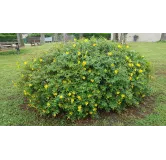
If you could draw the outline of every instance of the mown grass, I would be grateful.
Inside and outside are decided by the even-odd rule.
[[[143,104],[140,104],[138,108],[132,108],[127,109],[122,113],[101,113],[97,119],[88,119],[80,121],[74,122],[69,122],[62,118],[55,119],[50,117],[42,117],[34,111],[29,109],[24,105],[23,96],[22,92],[18,88],[14,87],[12,81],[17,81],[19,77],[20,68],[19,70],[16,65],[17,62],[22,63],[26,60],[35,56],[39,56],[45,51],[49,49],[53,44],[46,44],[43,46],[29,47],[21,49],[21,55],[7,53],[9,55],[1,54],[0,52],[0,116],[0,125],[26,125],[30,126],[39,125],[121,125],[166,125],[166,43],[130,43],[131,49],[138,51],[143,55],[144,55],[147,60],[151,62],[153,70],[154,77],[151,83],[152,91],[152,95],[144,100]]]

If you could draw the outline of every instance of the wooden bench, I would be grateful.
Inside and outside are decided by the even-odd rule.
[[[5,49],[9,49],[14,48],[13,45],[14,44],[18,43],[16,42],[0,42],[0,50]]]
[[[39,45],[40,45],[40,37],[29,37],[27,40],[27,42],[31,44],[31,46],[35,46],[36,44]]]

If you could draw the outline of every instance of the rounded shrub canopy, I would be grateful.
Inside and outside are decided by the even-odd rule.
[[[119,111],[123,109],[127,106],[136,105],[148,94],[148,81],[150,76],[149,63],[139,54],[130,50],[129,46],[117,44],[105,39],[95,39],[93,38],[89,40],[87,39],[77,40],[65,44],[61,43],[58,43],[53,46],[48,53],[39,58],[34,59],[30,62],[24,62],[25,67],[22,76],[22,81],[24,88],[24,94],[27,98],[28,102],[28,106],[35,108],[42,114],[51,114],[54,116],[61,114],[65,116],[69,119],[77,119],[84,118],[88,116],[95,116],[102,110],[108,111],[113,110]]]

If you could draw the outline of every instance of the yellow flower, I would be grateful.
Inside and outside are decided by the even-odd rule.
[[[132,77],[129,77],[130,82],[132,79]]]
[[[130,57],[126,56],[126,60],[129,60],[129,58]]]
[[[78,107],[78,111],[81,112],[82,108],[82,106],[80,104]]]
[[[92,78],[91,80],[92,84],[94,81]]]
[[[93,46],[96,46],[98,44],[93,44]]]
[[[129,67],[133,67],[135,65],[132,63],[128,63],[128,65]]]
[[[83,61],[82,64],[84,67],[86,65],[86,61]]]
[[[76,54],[81,55],[81,53],[79,52]]]
[[[57,96],[57,93],[53,93],[54,96]]]
[[[93,114],[93,112],[88,112],[91,114]]]
[[[122,96],[120,97],[125,98],[125,95],[123,94],[120,95]]]
[[[118,101],[119,106],[121,103],[121,101]]]
[[[93,106],[97,107],[99,105],[96,104]]]
[[[87,102],[85,102],[86,107],[89,103]]]
[[[113,67],[116,65],[112,64],[110,65]]]
[[[68,83],[64,80],[61,82],[64,84]]]
[[[60,99],[64,98],[63,97],[63,95],[60,95]]]
[[[84,42],[88,42],[88,39],[85,39]]]
[[[138,63],[135,65],[138,67],[142,66]]]
[[[70,115],[74,114],[72,113],[74,112],[69,112]]]
[[[71,100],[71,103],[75,102],[74,101],[73,97]]]
[[[80,64],[80,61],[78,61],[78,64]]]
[[[45,87],[43,88],[48,89],[49,86],[47,84],[43,86]]]
[[[81,96],[77,96],[78,99],[81,100]]]
[[[96,110],[97,112],[97,108],[93,108],[94,113]]]
[[[129,48],[128,44],[126,47],[127,48]]]
[[[130,73],[130,76],[133,76],[133,73]]]
[[[56,62],[56,59],[54,57],[53,62]]]
[[[122,46],[120,45],[118,45],[118,48],[122,48]]]
[[[24,95],[27,95],[27,93],[25,89],[24,91]]]
[[[73,44],[74,49],[76,46],[76,44]]]
[[[50,107],[50,103],[48,101],[47,106]]]
[[[113,71],[115,72],[116,75],[118,72],[118,70]]]
[[[91,70],[91,69],[89,69],[88,71],[90,74]]]
[[[56,114],[54,112],[53,117],[56,117]]]
[[[89,93],[88,98],[92,97],[91,93],[90,95]]]
[[[112,56],[112,52],[108,52],[108,56]]]
[[[81,78],[85,80],[87,78],[84,76]]]
[[[69,52],[66,52],[66,54],[69,54]]]
[[[117,90],[117,95],[120,94],[119,90],[118,92]]]
[[[142,73],[144,71],[140,69],[139,72],[140,73]]]
[[[29,84],[29,87],[33,86],[31,85],[33,84]]]
[[[24,65],[27,65],[28,62],[27,63],[25,60]]]
[[[68,93],[68,96],[71,96],[71,93]]]
[[[42,62],[43,60],[41,57],[39,61]]]

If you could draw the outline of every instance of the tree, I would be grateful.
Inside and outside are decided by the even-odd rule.
[[[52,37],[53,37],[53,42],[57,42],[58,40],[58,33],[54,33]]]
[[[17,40],[21,47],[25,46],[24,45],[24,42],[22,37],[22,33],[17,33]]]
[[[113,33],[113,40],[118,42],[119,41],[119,37],[118,33]]]
[[[79,38],[81,39],[83,37],[83,33],[79,33]]]
[[[166,40],[166,33],[162,33],[161,36],[160,41],[161,41],[164,40],[162,41]]]
[[[128,33],[120,33],[120,38],[119,42],[122,44],[126,44],[126,40],[127,36]]]
[[[40,42],[42,46],[45,42],[45,33],[40,33]]]
[[[63,33],[63,41],[66,42],[66,33]]]

